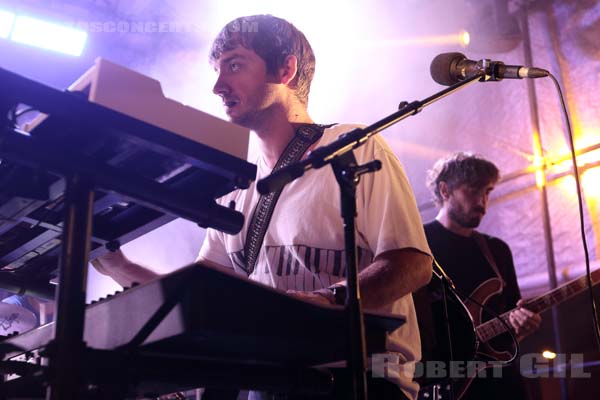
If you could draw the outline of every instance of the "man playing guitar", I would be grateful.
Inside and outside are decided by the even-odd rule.
[[[425,231],[432,253],[461,292],[467,294],[480,293],[484,288],[493,287],[496,293],[491,291],[482,299],[497,314],[513,309],[505,320],[519,340],[532,333],[539,328],[542,319],[539,315],[521,306],[520,294],[516,278],[512,255],[509,247],[503,240],[475,232],[485,214],[490,194],[499,178],[499,171],[493,163],[476,155],[460,152],[439,160],[428,173],[427,183],[434,195],[434,199],[440,210],[435,219],[425,225]],[[475,378],[462,399],[519,399],[526,398],[517,365],[502,369],[502,378],[489,376]],[[505,334],[490,341],[493,348],[510,348],[511,338]],[[484,313],[472,316],[477,326],[481,315],[488,320],[491,316]]]

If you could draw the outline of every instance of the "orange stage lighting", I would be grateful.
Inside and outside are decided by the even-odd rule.
[[[372,41],[364,41],[363,44],[372,47],[391,47],[414,46],[428,46],[451,45],[459,45],[465,48],[471,41],[469,32],[463,30],[455,34],[439,35],[425,36],[409,38]]]

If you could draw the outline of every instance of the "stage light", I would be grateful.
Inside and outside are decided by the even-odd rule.
[[[535,170],[536,186],[540,189],[544,188],[546,184],[546,174],[545,169],[547,165],[547,162],[543,154],[539,132],[535,131],[533,133],[533,143],[534,147],[533,152],[533,166]]]
[[[575,146],[578,152],[578,165],[582,166],[600,161],[600,129],[587,129],[582,131],[582,133],[578,135],[575,140]]]
[[[0,38],[8,38],[12,29],[14,20],[16,15],[7,11],[0,10]]]
[[[470,42],[470,34],[466,31],[461,31],[457,33],[442,35],[436,35],[412,37],[408,37],[400,39],[376,40],[356,40],[351,43],[351,48],[356,48],[357,44],[359,46],[373,48],[406,47],[418,47],[439,46],[458,45],[465,48]]]
[[[542,356],[547,359],[550,360],[555,359],[557,355],[557,354],[549,350],[545,350],[542,352]]]
[[[600,199],[600,167],[594,167],[584,171],[581,177],[583,189],[587,199],[591,201],[590,197],[591,198],[596,199]]]
[[[577,190],[576,183],[574,175],[565,175],[555,180],[554,183],[559,189],[560,191],[571,199],[575,199]]]
[[[87,39],[87,33],[83,31],[25,16],[17,16],[11,36],[11,40],[16,42],[43,48],[75,56],[81,55]]]
[[[535,172],[536,185],[540,190],[546,186],[546,175],[544,170],[545,166],[545,161],[544,157],[536,156],[535,155],[533,164]]]
[[[596,130],[587,130],[576,138],[575,142],[577,163],[581,175],[588,170],[593,169],[600,163],[600,133]],[[572,157],[567,146],[565,145],[558,150],[554,156],[547,156],[547,160],[546,167],[554,174],[560,174],[572,172]]]
[[[459,33],[460,42],[461,46],[465,47],[469,45],[471,38],[470,39],[470,34],[468,31],[464,30]]]

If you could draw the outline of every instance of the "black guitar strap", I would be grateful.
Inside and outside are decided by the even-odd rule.
[[[272,192],[265,195],[261,195],[251,217],[245,241],[243,254],[245,263],[245,269],[248,275],[252,273],[255,267],[261,247],[275,207],[283,189]],[[333,125],[306,124],[301,126],[296,129],[295,135],[287,146],[274,167],[272,172],[299,161],[308,148],[322,137],[325,129]]]
[[[500,273],[496,263],[490,249],[486,239],[482,234],[476,231],[473,231],[473,237],[477,243],[488,263],[500,280],[502,284],[502,288],[503,287],[507,286],[503,277]]]

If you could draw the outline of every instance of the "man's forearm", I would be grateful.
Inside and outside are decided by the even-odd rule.
[[[366,268],[359,273],[359,280],[362,304],[364,308],[376,309],[386,305],[408,294],[429,283],[432,272],[432,262],[430,256],[413,249],[401,249],[386,252],[381,254]],[[339,283],[346,285],[346,281]]]

